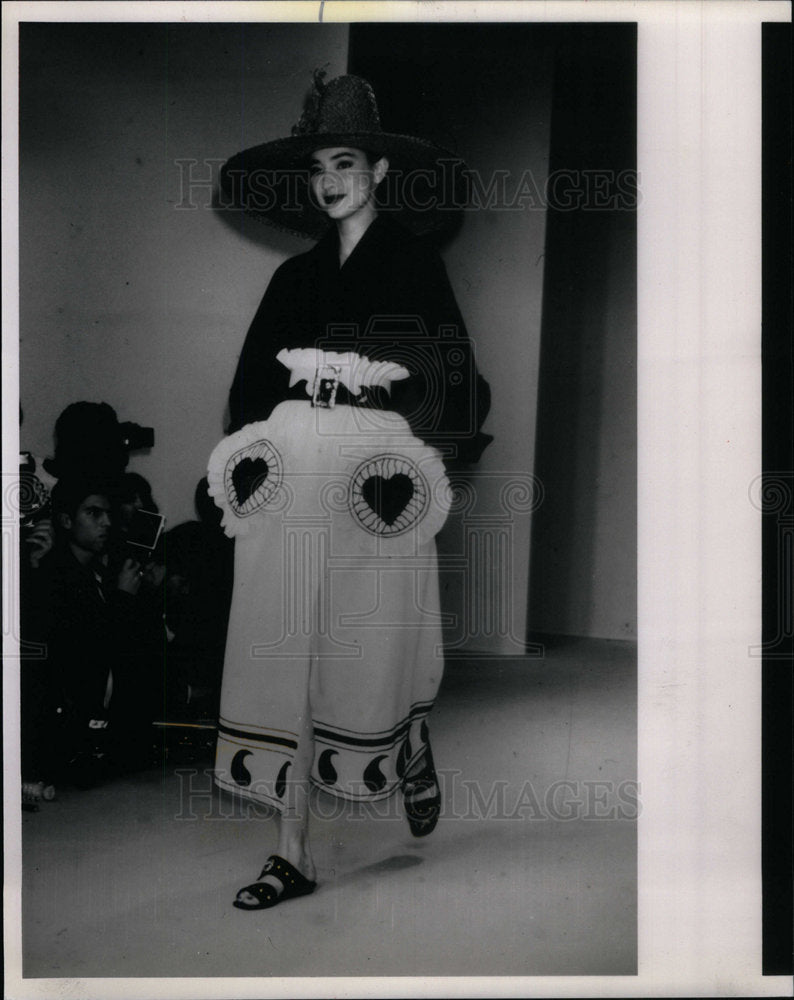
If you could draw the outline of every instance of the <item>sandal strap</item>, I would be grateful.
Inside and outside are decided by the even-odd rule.
[[[268,859],[258,877],[260,880],[264,876],[268,875],[275,878],[282,883],[284,890],[294,891],[304,889],[314,888],[315,884],[299,872],[300,871],[279,855],[271,855]]]
[[[440,815],[441,803],[441,792],[429,742],[425,747],[422,756],[423,765],[419,771],[403,777],[402,786],[405,813],[412,834],[417,837],[425,836],[432,832],[436,825]],[[418,797],[421,793],[425,793],[423,797]]]
[[[263,904],[278,896],[277,890],[271,883],[255,882],[240,889],[237,894],[238,900],[242,893],[247,892],[256,898],[259,903]]]
[[[428,745],[425,752],[423,769],[413,774],[404,776],[402,784],[404,795],[409,796],[420,790],[423,790],[435,787],[437,795],[440,791],[437,777],[432,756]]]
[[[409,818],[418,822],[425,821],[438,811],[441,803],[441,795],[436,773],[432,763],[416,775],[404,780],[403,789],[404,807]],[[420,793],[430,793],[419,797]]]
[[[439,812],[441,801],[440,794],[435,794],[423,799],[414,800],[406,797],[404,800],[404,806],[406,814],[411,818],[422,821]]]

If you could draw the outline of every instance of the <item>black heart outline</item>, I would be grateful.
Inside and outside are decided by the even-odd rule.
[[[369,534],[385,538],[401,535],[416,528],[424,518],[429,508],[429,487],[425,477],[415,463],[403,454],[395,453],[382,453],[360,463],[350,478],[347,501],[349,511],[359,526]],[[393,525],[388,524],[368,502],[363,490],[364,484],[373,477],[380,477],[382,481],[392,480],[396,474],[411,479],[412,493],[401,513],[396,514]],[[371,499],[375,493],[374,484],[369,489]],[[386,511],[391,515],[394,511]]]
[[[369,506],[379,517],[386,524],[391,527],[406,508],[415,494],[415,487],[410,477],[404,473],[396,473],[388,478],[376,474],[367,478],[361,485],[361,493],[363,498]]]
[[[265,483],[270,473],[270,467],[266,459],[260,457],[254,458],[246,455],[235,465],[231,472],[231,477],[238,506],[242,507],[258,488]]]

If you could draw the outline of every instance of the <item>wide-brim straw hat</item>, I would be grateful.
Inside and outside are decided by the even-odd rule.
[[[430,141],[407,135],[383,131],[373,89],[367,81],[352,75],[341,76],[325,83],[322,73],[315,73],[313,90],[308,99],[303,114],[290,135],[246,149],[227,160],[220,173],[225,206],[240,209],[266,223],[297,235],[320,238],[332,224],[326,215],[313,204],[309,183],[311,154],[321,148],[346,147],[362,149],[371,156],[387,156],[390,170],[375,192],[379,211],[391,214],[418,236],[454,228],[466,203],[466,167],[459,156]]]

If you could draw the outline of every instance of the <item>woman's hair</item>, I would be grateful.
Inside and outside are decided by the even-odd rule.
[[[365,156],[370,167],[373,167],[378,161],[384,157],[388,159],[388,154],[382,150],[364,149],[366,148],[351,145],[342,148],[356,149],[360,150]],[[312,162],[313,154],[309,154],[299,162],[307,169],[311,168]]]
[[[156,513],[160,513],[153,498],[151,484],[142,476],[133,472],[127,472],[121,477],[118,494],[119,500],[122,504],[132,502],[136,496],[140,497],[144,509]]]

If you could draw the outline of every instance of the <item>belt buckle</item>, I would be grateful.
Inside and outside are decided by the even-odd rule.
[[[333,365],[323,365],[316,369],[312,402],[312,407],[334,408],[342,367]]]

